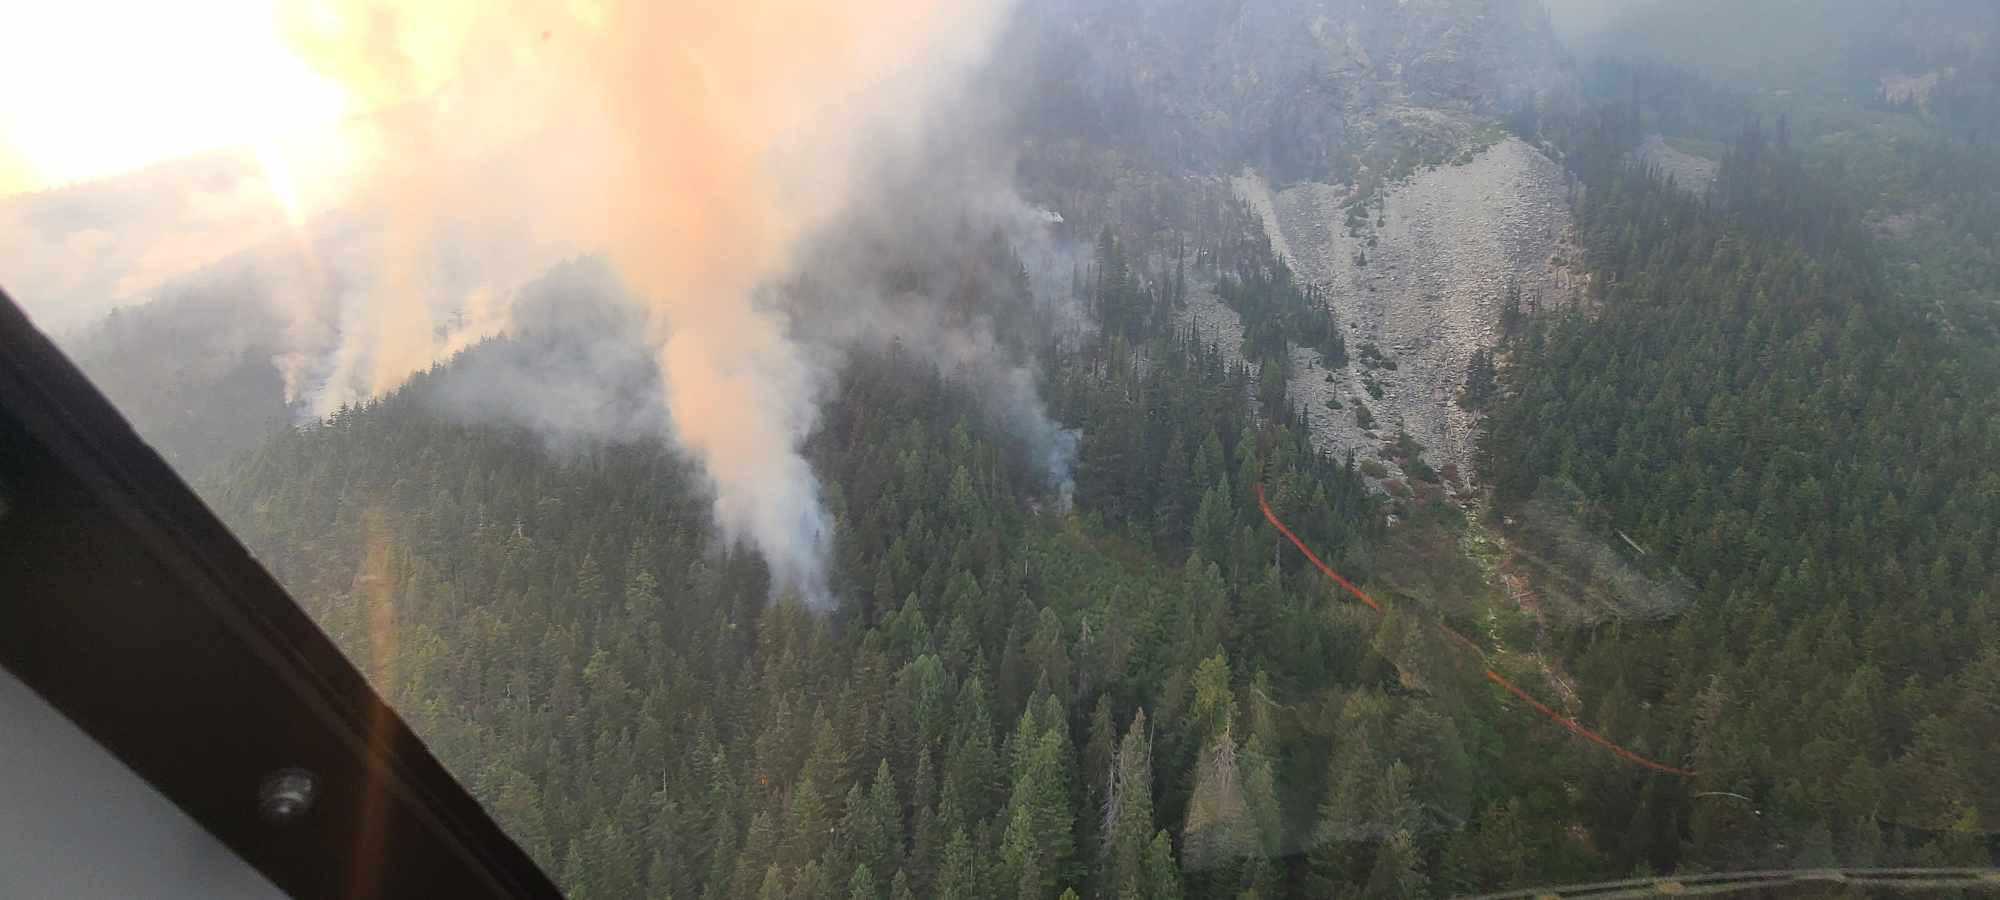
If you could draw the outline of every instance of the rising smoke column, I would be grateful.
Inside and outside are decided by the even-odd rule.
[[[863,162],[872,152],[918,133],[924,109],[941,100],[977,60],[1000,19],[1000,0],[622,0],[539,4],[506,2],[332,3],[305,0],[285,17],[301,52],[370,107],[392,111],[377,197],[410,224],[390,230],[399,244],[421,244],[431,222],[486,213],[495,203],[586,250],[604,249],[644,304],[675,437],[716,484],[716,520],[727,534],[748,538],[763,552],[779,584],[822,601],[828,520],[800,445],[814,425],[824,373],[789,332],[790,319],[759,296],[789,269],[802,239],[847,206]],[[468,180],[452,147],[496,137],[541,150],[515,153],[509,177]],[[430,322],[392,282],[381,315],[410,318],[419,333]],[[542,157],[575,178],[555,186],[533,176]]]

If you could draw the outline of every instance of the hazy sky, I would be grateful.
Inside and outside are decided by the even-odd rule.
[[[215,151],[108,178],[0,200],[0,283],[41,327],[58,335],[91,324],[115,304],[134,302],[168,281],[282,234],[287,220],[254,159],[249,154]]]
[[[1549,9],[1555,29],[1565,43],[1574,44],[1596,35],[1612,24],[1619,16],[1640,8],[1657,4],[1660,0],[1543,0]]]
[[[342,174],[360,152],[340,126],[351,107],[345,91],[292,52],[279,30],[277,0],[192,0],[180,3],[132,3],[121,0],[68,0],[60,3],[11,4],[0,37],[0,282],[43,328],[63,332],[91,322],[113,304],[139,302],[163,283],[265,241],[275,240],[339,194]]]
[[[196,0],[180,3],[132,3],[121,0],[68,0],[58,3],[10,3],[7,27],[0,30],[0,158],[8,161],[0,194],[117,174],[149,164],[226,146],[256,144],[301,127],[334,121],[344,109],[341,90],[287,50],[277,33],[273,0]]]

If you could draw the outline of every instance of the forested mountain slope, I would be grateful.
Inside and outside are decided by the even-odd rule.
[[[425,376],[391,397],[278,438],[217,477],[210,492],[224,514],[523,841],[578,896],[985,896],[994,891],[1178,894],[1185,884],[1274,885],[1287,874],[1257,861],[1298,840],[1312,807],[1280,803],[1275,785],[1318,784],[1325,754],[1278,720],[1277,704],[1355,682],[1365,629],[1327,624],[1317,592],[1288,590],[1248,499],[1251,482],[1266,483],[1308,536],[1339,559],[1357,559],[1380,520],[1352,472],[1309,452],[1295,432],[1249,423],[1239,402],[1244,376],[1223,371],[1215,356],[1161,335],[1148,365],[1109,344],[1066,368],[1062,397],[1093,421],[1072,516],[1064,516],[987,427],[966,419],[967,389],[907,358],[864,356],[851,363],[812,455],[838,489],[840,610],[826,616],[771,597],[755,556],[717,544],[691,471],[658,446],[604,445],[553,458],[532,432],[446,424],[430,406],[453,369]],[[1238,767],[1215,774],[1202,758]]]
[[[1695,605],[1670,623],[1578,631],[1569,637],[1575,668],[1597,722],[1666,721],[1683,730],[1697,786],[1760,798],[1761,820],[1712,803],[1632,825],[1652,865],[1752,866],[1904,862],[1988,864],[1986,838],[2000,822],[2000,775],[1991,746],[2000,710],[2000,584],[1989,564],[2000,547],[2000,479],[1990,463],[2000,451],[2000,354],[1982,339],[1946,330],[1897,296],[1853,206],[1802,163],[1796,151],[1752,123],[1731,147],[1708,204],[1677,191],[1621,154],[1644,117],[1633,107],[1612,107],[1548,128],[1590,187],[1577,215],[1600,290],[1595,309],[1538,317],[1506,344],[1505,394],[1493,416],[1483,462],[1504,507],[1555,483],[1594,499],[1601,523],[1660,556],[1699,585]]]
[[[1609,117],[1601,130],[1545,123],[1591,186],[1577,213],[1603,293],[1593,312],[1531,316],[1508,341],[1487,464],[1504,505],[1556,479],[1599,501],[1609,522],[1664,553],[1699,586],[1696,604],[1671,621],[1556,630],[1586,721],[1634,750],[1698,770],[1689,780],[1635,769],[1541,720],[1490,687],[1424,621],[1441,616],[1496,652],[1490,662],[1534,688],[1545,686],[1515,617],[1495,617],[1477,577],[1417,577],[1411,568],[1468,565],[1411,554],[1458,519],[1422,497],[1396,503],[1412,521],[1389,534],[1355,471],[1309,449],[1310,412],[1259,377],[1261,423],[1243,402],[1252,375],[1173,331],[1177,281],[1140,278],[1107,233],[1083,287],[1103,333],[1047,361],[1056,416],[1085,426],[1073,511],[1066,513],[956,380],[892,349],[850,361],[810,456],[836,489],[838,610],[826,615],[773,599],[755,556],[717,543],[700,485],[683,462],[645,442],[551,447],[533,431],[452,423],[437,406],[490,345],[385,399],[278,438],[211,481],[219,508],[535,854],[578,896],[1238,896],[1434,894],[1674,870],[1790,864],[1978,864],[1994,802],[1979,739],[1993,733],[2000,665],[1991,613],[1992,475],[1977,469],[1992,436],[1990,372],[1879,293],[1859,231],[1819,204],[1794,162],[1746,137],[1718,189],[1737,206],[1707,208],[1628,167]],[[1283,334],[1318,334],[1318,309],[1252,233],[1248,245],[1189,249],[1187,271],[1219,280],[1245,318],[1246,347],[1269,371],[1289,365]],[[1386,621],[1339,600],[1264,527],[1248,497],[1259,482],[1310,545],[1394,599]],[[1711,790],[1751,797],[1764,815],[1695,796]]]
[[[1010,174],[1057,245],[1037,257],[939,199],[928,219],[886,196],[783,289],[890,298],[857,323],[828,301],[797,318],[798,330],[868,332],[826,347],[832,379],[804,450],[830,512],[829,609],[774,590],[763,560],[715,527],[712,486],[672,446],[654,358],[631,307],[605,307],[595,262],[557,268],[515,310],[513,328],[384,396],[291,429],[267,334],[238,343],[225,305],[176,305],[107,325],[79,357],[502,822],[577,898],[862,898],[1427,896],[1668,873],[1832,865],[1992,865],[2000,822],[2000,576],[2000,354],[1979,308],[1993,287],[1990,99],[1968,80],[1941,82],[1928,110],[1873,109],[1924,140],[1867,140],[1852,118],[1757,119],[1773,103],[1658,66],[1565,68],[1536,5],[1512,0],[1031,3],[996,54],[1027,73]],[[994,404],[993,365],[1079,439],[1070,486]],[[1699,194],[1673,188],[1632,152],[1658,135],[1713,154],[1715,182]],[[1259,487],[1306,545],[1386,603],[1380,617],[1338,593],[1268,525],[1253,499]],[[1666,600],[1636,603],[1534,553],[1553,533]],[[1405,391],[1450,417],[1409,433],[1370,408]],[[1230,190],[1246,164],[1263,170],[1274,198],[1274,229]],[[1690,777],[1634,766],[1563,726],[1586,727]],[[160,347],[191,336],[229,351],[177,367]],[[978,337],[941,350],[925,328]],[[1430,313],[1439,294],[1477,315]],[[1521,684],[1545,712],[1488,682]]]
[[[201,291],[165,297],[152,303],[113,311],[106,319],[65,342],[72,358],[166,460],[187,476],[203,473],[207,467],[242,452],[291,424],[292,412],[286,401],[284,376],[271,357],[279,327],[259,304],[247,302],[232,289],[211,285]]]
[[[1233,174],[1248,164],[1281,181],[1350,182],[1364,166],[1384,171],[1402,154],[1450,159],[1485,119],[1562,82],[1559,49],[1543,6],[1531,0],[1274,0],[1246,4],[1227,0],[1149,0],[1112,4],[1032,0],[1024,5],[1001,53],[1027,63],[1021,90],[1024,123],[1031,137],[1052,142],[1082,141],[1112,148],[1144,168]]]

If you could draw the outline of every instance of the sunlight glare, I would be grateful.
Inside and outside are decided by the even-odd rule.
[[[251,146],[274,176],[274,190],[296,211],[299,194],[280,153],[268,149],[275,137],[335,124],[346,110],[343,90],[290,52],[279,34],[272,0],[204,0],[173,4],[132,3],[115,0],[73,0],[19,6],[0,38],[0,156],[16,171],[0,182],[0,191],[41,189],[131,171],[152,164],[222,147]]]

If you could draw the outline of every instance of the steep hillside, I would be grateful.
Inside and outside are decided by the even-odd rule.
[[[1349,181],[1367,169],[1384,170],[1402,153],[1448,158],[1489,118],[1562,82],[1559,53],[1545,14],[1538,0],[1278,0],[1245,4],[1228,0],[1142,0],[1132,3],[1071,3],[1064,0],[1037,0],[1023,5],[1021,25],[1002,53],[1034,59],[1025,91],[1024,120],[1036,135],[1098,142],[1119,149],[1148,167],[1230,173],[1250,164],[1277,180]]]
[[[1654,866],[1695,862],[1722,869],[1912,859],[1923,865],[1991,865],[1992,848],[1984,839],[2000,820],[2000,759],[1991,752],[2000,682],[1993,601],[2000,588],[1987,562],[2000,546],[2000,484],[1988,461],[2000,452],[2000,360],[1991,344],[1938,325],[1924,308],[1900,302],[1876,244],[1838,188],[1803,167],[1798,150],[1751,127],[1727,151],[1715,191],[1701,201],[1632,165],[1627,149],[1639,134],[1607,132],[1604,121],[1638,122],[1629,110],[1606,109],[1570,126],[1558,141],[1589,187],[1576,218],[1600,291],[1588,314],[1541,315],[1508,342],[1509,359],[1483,459],[1499,509],[1521,516],[1525,499],[1550,491],[1584,498],[1574,508],[1642,560],[1668,566],[1694,586],[1692,606],[1668,620],[1572,633],[1568,666],[1598,717],[1677,722],[1697,783],[1760,799],[1756,820],[1716,807],[1634,814],[1619,853]]]
[[[1143,236],[1162,232],[1212,240],[1227,229],[1175,213],[1172,204],[1153,204],[1157,218],[1134,215],[1129,186],[1158,183],[1158,172],[1202,180],[1225,178],[1302,286],[1329,305],[1355,358],[1331,373],[1321,367],[1319,350],[1298,342],[1289,351],[1289,392],[1303,409],[1319,449],[1370,458],[1401,429],[1428,449],[1427,463],[1471,475],[1471,437],[1477,417],[1455,405],[1474,352],[1493,345],[1504,299],[1517,287],[1528,305],[1563,303],[1577,291],[1562,244],[1568,225],[1566,181],[1559,166],[1520,141],[1501,139],[1500,116],[1559,94],[1569,80],[1542,5],[1526,0],[1300,0],[1247,4],[1194,0],[1147,0],[1133,5],[1029,4],[1020,27],[1003,46],[1036,59],[1020,116],[1029,139],[1025,172],[1097,173],[1099,190],[1049,192],[1073,219],[1108,223]],[[1208,340],[1247,331],[1215,294],[1195,285],[1180,316]],[[1355,418],[1361,405],[1380,406],[1378,421],[1363,426]],[[1171,239],[1140,246],[1158,256],[1174,247]],[[1225,354],[1246,349],[1223,339]]]
[[[1314,437],[1328,452],[1370,455],[1400,428],[1425,447],[1432,467],[1451,465],[1469,480],[1477,416],[1458,402],[1473,354],[1496,344],[1510,295],[1524,311],[1569,304],[1580,294],[1581,266],[1569,244],[1568,177],[1548,156],[1511,137],[1466,156],[1463,161],[1425,169],[1385,190],[1373,203],[1346,186],[1312,182],[1272,191],[1256,173],[1246,173],[1234,182],[1249,207],[1260,215],[1273,246],[1305,281],[1324,289],[1346,336],[1353,362],[1335,372],[1317,368],[1303,347],[1294,367],[1292,389],[1314,415]],[[1348,410],[1364,403],[1373,412],[1374,425],[1364,428]]]
[[[1496,716],[1492,699],[1391,696],[1396,670],[1361,652],[1382,623],[1325,616],[1296,556],[1279,565],[1252,499],[1260,484],[1314,543],[1356,573],[1380,527],[1375,505],[1355,478],[1279,424],[1253,424],[1240,401],[1242,381],[1195,347],[1177,344],[1147,365],[1106,346],[1056,368],[1067,412],[1092,423],[1077,475],[1076,515],[1060,513],[1028,460],[979,415],[967,383],[899,352],[850,359],[809,453],[832,487],[838,609],[815,612],[776,597],[758,556],[715,531],[700,473],[655,442],[587,442],[553,454],[533,430],[451,422],[452,384],[483,376],[476,357],[514,351],[489,344],[387,397],[276,438],[217,474],[208,492],[222,514],[515,836],[576,897],[1053,897],[1067,887],[1100,896],[1285,896],[1307,890],[1297,850],[1321,842],[1313,810],[1326,792],[1333,716],[1398,727],[1396,745],[1342,764],[1381,777],[1397,751],[1452,761],[1407,785],[1403,802],[1469,812],[1490,800],[1464,773],[1468,745],[1451,715]],[[1278,708],[1326,709],[1309,728]],[[1228,759],[1230,782],[1210,781],[1214,759]],[[1443,671],[1411,651],[1403,665]]]
[[[2000,9],[1989,3],[1960,0],[1762,0],[1753,3],[1736,0],[1550,0],[1567,39],[1582,52],[1637,56],[1695,69],[1713,78],[1753,90],[1873,93],[1885,78],[1919,81],[1966,54],[1989,50],[2000,33]]]
[[[1698,195],[1705,195],[1714,184],[1720,168],[1719,161],[1690,153],[1672,145],[1661,135],[1656,133],[1648,135],[1634,154],[1643,164],[1657,168],[1664,177],[1671,179],[1676,186]]]
[[[106,319],[66,340],[66,350],[81,370],[114,402],[136,431],[182,474],[194,476],[289,425],[293,412],[286,402],[284,376],[275,362],[279,327],[262,304],[232,290],[220,288],[214,292],[191,293],[112,312]]]

